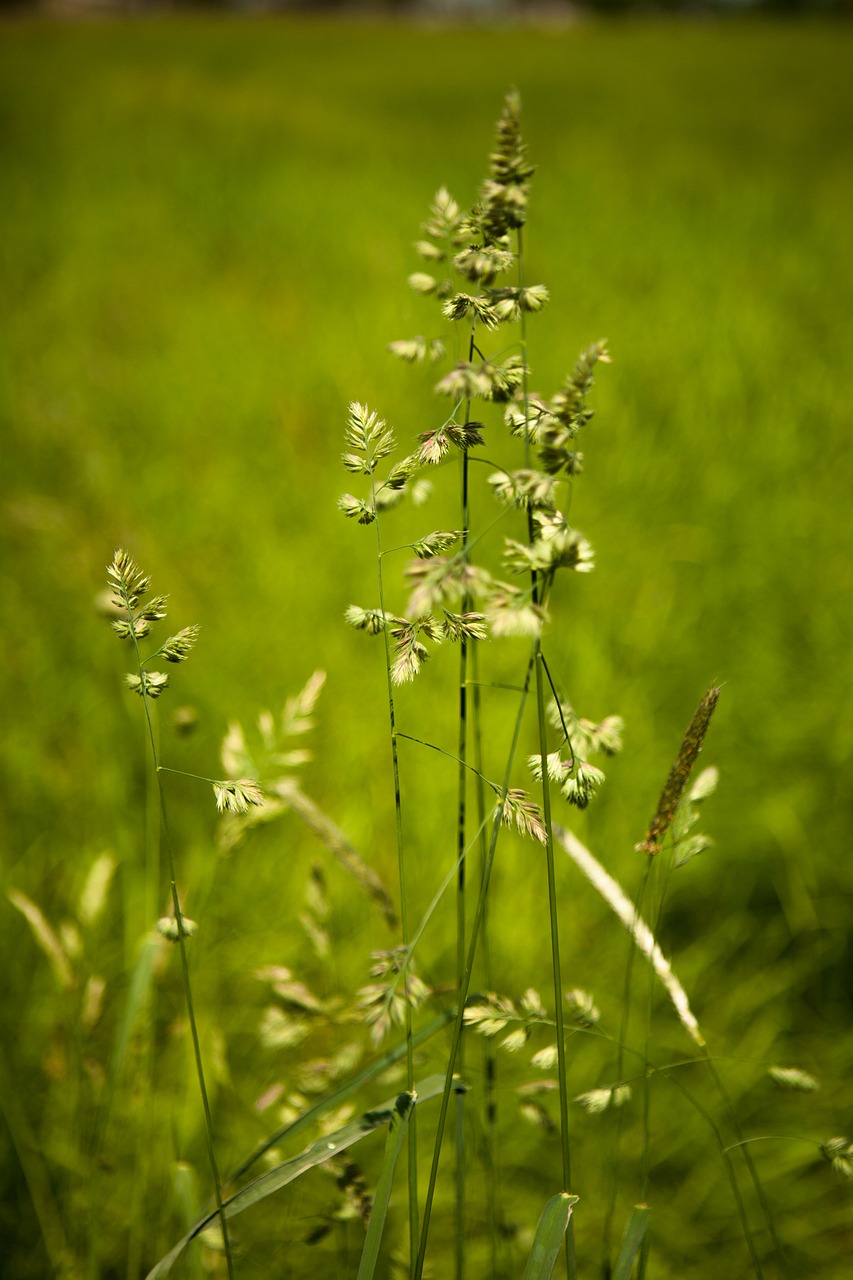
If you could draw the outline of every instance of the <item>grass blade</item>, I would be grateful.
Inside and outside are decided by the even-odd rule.
[[[337,1088],[326,1094],[292,1121],[277,1130],[260,1144],[230,1175],[227,1181],[234,1184],[262,1156],[275,1145],[299,1132],[318,1116],[345,1101],[363,1084],[385,1071],[406,1055],[407,1047],[405,1042],[382,1055]],[[455,1018],[455,1010],[449,1010],[413,1035],[413,1047],[418,1048]]]
[[[73,989],[77,983],[68,957],[58,937],[39,907],[26,895],[15,889],[9,889],[6,895],[9,901],[25,918],[39,947],[50,963],[60,987],[67,992]]]
[[[619,918],[639,949],[649,960],[656,975],[666,991],[684,1028],[696,1044],[704,1048],[705,1042],[685,991],[662,952],[648,925],[638,914],[632,902],[619,884],[572,832],[555,824],[553,830],[554,836]]]
[[[561,1250],[574,1205],[578,1200],[577,1196],[564,1192],[554,1196],[546,1205],[540,1217],[531,1251],[525,1270],[523,1280],[549,1280],[558,1254]]]
[[[642,1248],[649,1227],[650,1209],[645,1205],[634,1206],[628,1222],[613,1272],[613,1280],[629,1280],[633,1265]]]
[[[308,1170],[322,1164],[391,1120],[396,1111],[398,1099],[396,1095],[340,1129],[319,1139],[299,1155],[276,1166],[223,1202],[224,1217],[229,1220],[253,1205],[265,1199],[295,1180]],[[171,1269],[193,1238],[219,1218],[219,1210],[215,1209],[200,1220],[148,1274],[145,1280],[161,1280],[170,1273]],[[445,1081],[444,1074],[437,1074],[428,1078],[417,1086],[415,1091],[420,1102],[427,1101],[442,1093]]]
[[[377,1186],[366,1238],[356,1280],[372,1280],[377,1262],[397,1160],[407,1132],[410,1115],[417,1100],[416,1095],[406,1092],[399,1095],[390,1122],[382,1171]]]

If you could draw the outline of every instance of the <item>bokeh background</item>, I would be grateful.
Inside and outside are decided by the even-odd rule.
[[[77,1256],[83,1252],[89,1116],[99,1078],[84,1062],[109,1059],[140,935],[138,872],[152,828],[140,709],[121,688],[122,654],[95,606],[114,547],[126,546],[171,598],[173,624],[201,623],[202,643],[163,704],[163,751],[173,765],[213,777],[227,724],[279,706],[320,666],[328,673],[303,785],[392,886],[396,862],[380,648],[342,624],[347,604],[376,604],[371,539],[336,513],[336,497],[352,484],[338,462],[348,401],[367,401],[407,440],[440,420],[429,373],[399,367],[384,350],[390,340],[439,329],[432,305],[406,289],[419,226],[439,185],[469,203],[481,178],[504,92],[519,88],[535,177],[527,242],[529,277],[549,285],[553,302],[529,332],[534,385],[552,392],[587,342],[606,335],[614,361],[598,378],[572,517],[596,547],[597,571],[563,590],[548,651],[583,715],[622,714],[627,745],[577,832],[630,890],[642,875],[635,852],[686,723],[711,679],[725,684],[703,760],[720,766],[721,786],[703,821],[716,846],[673,878],[660,933],[728,1077],[748,1133],[809,1139],[754,1147],[798,1276],[841,1277],[851,1242],[849,1192],[820,1161],[815,1143],[851,1129],[851,705],[850,406],[853,45],[848,25],[817,21],[589,21],[487,25],[166,15],[79,25],[7,18],[0,29],[2,343],[0,347],[3,886],[29,895],[57,930],[71,916],[93,859],[109,850],[118,867],[108,909],[79,960],[108,979],[100,1042],[74,1050],[72,1004],[19,912],[2,900],[2,1233],[10,1277],[47,1275],[25,1152],[35,1152]],[[335,864],[325,860],[333,955],[321,965],[294,918],[310,864],[325,855],[298,822],[282,820],[227,857],[217,850],[210,797],[178,779],[170,791],[189,914],[205,918],[194,959],[209,1035],[219,1030],[218,1122],[231,1165],[271,1126],[252,1109],[255,1095],[292,1068],[258,1045],[259,964],[285,964],[326,993],[363,984],[370,950],[394,940]],[[199,1167],[188,1215],[206,1198],[203,1149],[183,1059],[163,1030],[162,1054],[121,1076],[122,1116],[101,1160],[102,1276],[131,1275],[127,1221],[142,1213],[145,1241],[132,1256],[149,1267],[181,1226],[167,1194],[175,1168]],[[653,1156],[659,1276],[718,1276],[721,1260],[745,1268],[720,1160],[696,1120],[673,1119],[662,1104]],[[536,850],[510,843],[496,878],[496,988],[516,997],[530,984],[549,991],[542,870]],[[606,907],[565,863],[564,983],[592,989],[612,1028],[617,1025],[627,943]],[[453,858],[454,767],[413,753],[404,762],[414,901],[423,912]],[[280,1206],[265,1247],[246,1244],[245,1275],[347,1274],[340,1249],[358,1258],[356,1228],[298,1252],[326,1193],[322,1185]],[[525,1223],[550,1191],[541,1136],[518,1120],[508,1083],[502,1105],[514,1218]],[[444,654],[399,700],[403,726],[453,749],[452,657]],[[601,1130],[579,1119],[578,1193],[602,1202]],[[426,967],[436,984],[453,980],[453,904],[436,913]],[[809,1097],[774,1094],[759,1066],[767,1060],[802,1066],[822,1082]],[[584,1049],[573,1065],[574,1092],[595,1086],[607,1065]],[[159,979],[162,1028],[181,1012],[173,971]],[[677,1025],[661,1010],[662,1061],[685,1055]],[[179,739],[168,717],[179,703],[195,708],[197,731]]]

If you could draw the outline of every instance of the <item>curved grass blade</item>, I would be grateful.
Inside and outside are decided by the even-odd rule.
[[[608,904],[631,935],[637,947],[649,960],[656,975],[666,991],[684,1028],[696,1044],[704,1049],[705,1041],[696,1018],[693,1014],[685,991],[662,952],[648,925],[638,914],[632,902],[619,884],[572,832],[554,824],[553,829],[554,837]]]
[[[547,1203],[540,1217],[531,1251],[525,1270],[523,1280],[549,1280],[558,1254],[561,1249],[574,1205],[578,1202],[578,1197],[565,1192],[556,1195]]]
[[[228,1220],[271,1195],[295,1180],[309,1169],[319,1166],[391,1120],[396,1110],[398,1099],[397,1094],[350,1123],[316,1141],[301,1154],[278,1165],[223,1201],[224,1217]],[[218,1210],[214,1209],[200,1220],[148,1274],[145,1280],[160,1280],[168,1274],[189,1243],[208,1226],[214,1224],[218,1217]],[[416,1086],[415,1091],[420,1102],[427,1101],[442,1093],[445,1082],[445,1074],[435,1074]]]
[[[227,1178],[227,1183],[235,1183],[260,1158],[275,1145],[305,1128],[315,1118],[346,1100],[363,1084],[383,1072],[406,1056],[407,1046],[405,1042],[385,1053],[337,1088],[326,1094],[292,1121],[277,1130],[260,1144]],[[417,1048],[450,1023],[456,1016],[456,1009],[445,1012],[415,1034],[412,1040],[413,1048]]]
[[[649,1225],[650,1209],[645,1205],[637,1205],[633,1209],[628,1222],[613,1272],[613,1280],[629,1280],[634,1262],[639,1255],[645,1241]]]
[[[372,1280],[378,1258],[396,1165],[408,1128],[409,1119],[417,1099],[417,1094],[406,1092],[399,1095],[390,1122],[382,1170],[377,1186],[366,1237],[356,1280]]]

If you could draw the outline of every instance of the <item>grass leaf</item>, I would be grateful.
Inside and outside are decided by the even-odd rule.
[[[404,1092],[397,1099],[390,1122],[382,1170],[377,1186],[366,1238],[356,1280],[372,1280],[378,1257],[396,1165],[408,1127],[409,1119],[417,1098],[415,1094]]]
[[[605,869],[573,833],[554,824],[554,838],[587,877],[625,926],[638,948],[650,962],[655,974],[665,989],[684,1028],[697,1045],[704,1048],[705,1042],[697,1020],[692,1012],[686,992],[662,952],[653,934],[620,885]]]
[[[633,1264],[641,1249],[647,1233],[649,1223],[650,1211],[649,1207],[645,1205],[634,1206],[627,1225],[613,1273],[613,1280],[629,1280]]]
[[[562,1246],[574,1204],[578,1202],[579,1197],[563,1192],[551,1198],[545,1207],[540,1217],[533,1243],[524,1274],[524,1280],[548,1280],[552,1273],[557,1256]]]
[[[321,1137],[299,1155],[281,1163],[223,1201],[224,1217],[229,1220],[283,1188],[307,1171],[324,1163],[391,1120],[396,1110],[398,1098],[394,1096],[334,1132]],[[148,1274],[145,1280],[161,1280],[170,1273],[173,1266],[192,1240],[217,1220],[219,1210],[214,1210],[199,1221]],[[446,1076],[439,1072],[418,1084],[415,1091],[421,1103],[442,1094]]]

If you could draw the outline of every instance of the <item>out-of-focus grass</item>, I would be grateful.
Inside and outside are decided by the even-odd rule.
[[[126,544],[172,598],[175,623],[201,622],[204,640],[174,689],[201,712],[197,736],[167,748],[176,764],[212,773],[225,722],[278,702],[320,664],[330,671],[309,787],[392,881],[394,860],[380,655],[340,620],[347,603],[375,604],[370,547],[333,509],[346,482],[337,462],[347,400],[366,400],[407,436],[431,426],[428,381],[390,364],[384,344],[435,324],[431,308],[405,291],[413,237],[438,184],[472,198],[503,92],[517,84],[537,176],[528,244],[529,274],[549,284],[554,301],[530,332],[535,386],[550,392],[588,340],[607,334],[616,363],[601,375],[572,516],[597,547],[597,573],[573,586],[549,646],[581,711],[625,715],[628,745],[579,831],[629,886],[640,874],[634,852],[690,711],[710,677],[727,682],[706,755],[723,769],[710,823],[718,846],[675,882],[662,932],[718,1052],[750,1059],[792,1059],[826,1079],[818,1098],[774,1110],[755,1084],[737,1082],[751,1129],[829,1138],[843,1119],[842,1068],[850,1054],[850,950],[851,561],[849,556],[850,128],[851,41],[844,26],[630,25],[516,31],[159,20],[85,26],[5,24],[0,49],[3,198],[0,202],[2,506],[4,877],[58,919],[96,852],[112,847],[131,881],[142,845],[142,729],[119,686],[120,654],[91,605],[114,547]],[[227,1039],[236,1077],[253,1079],[252,967],[297,958],[289,896],[303,880],[311,847],[290,828],[219,866],[198,970]],[[3,930],[4,1016],[18,1025],[7,1068],[35,1124],[47,1090],[44,1042],[56,1022],[56,995],[21,920],[8,908]],[[804,1276],[837,1276],[842,1194],[783,1146],[755,1148]],[[692,1161],[693,1132],[661,1126],[658,1179],[665,1274],[708,1276],[707,1260],[678,1253],[685,1218],[712,1237],[721,1176]],[[590,987],[616,1018],[625,945],[597,900],[564,866],[566,982]],[[541,981],[543,898],[536,855],[524,849],[497,876],[514,888],[492,919],[508,960],[495,983],[513,993]],[[404,760],[417,843],[414,894],[424,908],[452,857],[453,771]],[[377,932],[371,916],[332,878],[338,973],[356,986]],[[186,882],[214,876],[209,812],[186,786],[175,787]],[[400,699],[409,725],[448,734],[422,681]],[[534,1134],[516,1138],[518,1194],[536,1196]],[[578,1169],[595,1168],[596,1131],[580,1123]],[[452,942],[437,931],[435,980],[449,979]],[[240,1127],[244,1097],[229,1118],[235,1155],[252,1143]],[[106,929],[99,959],[134,939]],[[595,1172],[578,1192],[595,1205],[603,1193]]]

